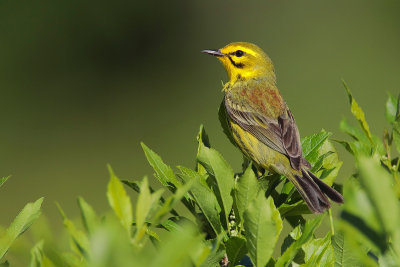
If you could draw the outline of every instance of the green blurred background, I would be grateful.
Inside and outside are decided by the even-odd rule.
[[[196,145],[195,139],[200,123],[204,124],[214,147],[223,154],[236,170],[240,169],[241,155],[226,139],[219,125],[217,110],[222,97],[221,82],[227,79],[225,72],[216,59],[200,53],[203,48],[219,48],[232,41],[247,41],[256,43],[267,52],[274,62],[278,79],[278,86],[295,115],[302,137],[317,132],[322,128],[334,133],[334,138],[344,138],[337,127],[344,116],[350,117],[347,97],[341,83],[341,77],[347,81],[357,100],[364,110],[374,133],[380,136],[384,123],[384,105],[387,91],[398,94],[400,85],[400,1],[349,1],[183,1],[12,1],[2,0],[0,4],[0,124],[0,176],[12,175],[11,179],[0,189],[0,225],[7,225],[26,202],[45,196],[44,211],[49,218],[61,223],[54,201],[59,201],[70,217],[77,216],[76,197],[80,195],[102,212],[107,208],[105,193],[108,180],[106,164],[110,163],[119,177],[137,179],[153,173],[146,161],[138,142],[143,141],[162,156],[168,164],[192,167],[195,159]],[[345,162],[341,176],[351,174],[352,163],[344,150],[340,149],[340,156]]]

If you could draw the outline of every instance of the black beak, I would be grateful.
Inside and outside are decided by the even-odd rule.
[[[217,49],[205,49],[207,50],[203,50],[200,52],[205,53],[215,56],[220,57],[227,56],[227,55],[222,53]]]

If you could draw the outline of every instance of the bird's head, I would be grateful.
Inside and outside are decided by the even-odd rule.
[[[275,84],[275,74],[272,62],[268,56],[257,46],[251,43],[241,42],[234,42],[236,43],[231,43],[220,49],[216,50],[210,49],[201,51],[203,52],[217,57],[223,64],[229,76],[230,82],[234,82],[237,80],[256,78],[261,78],[265,77]]]

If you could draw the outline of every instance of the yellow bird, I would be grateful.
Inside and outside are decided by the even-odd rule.
[[[229,44],[220,50],[203,50],[202,52],[215,56],[222,62],[230,78],[223,88],[225,94],[224,101],[229,126],[233,137],[241,151],[259,167],[285,176],[293,183],[312,212],[320,213],[331,207],[328,198],[339,203],[344,203],[343,196],[314,175],[309,170],[311,166],[302,155],[302,151],[299,132],[292,114],[276,86],[276,78],[272,62],[268,56],[256,45],[244,42],[238,42]]]

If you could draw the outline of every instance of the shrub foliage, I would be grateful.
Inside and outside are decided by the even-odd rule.
[[[98,215],[94,208],[82,198],[78,198],[78,204],[81,214],[81,225],[69,219],[59,206],[70,241],[70,249],[65,251],[55,248],[42,239],[33,246],[29,266],[38,267],[63,266],[67,267],[82,266],[104,267],[111,266],[301,266],[400,266],[400,183],[399,179],[400,127],[400,98],[389,95],[386,105],[386,119],[390,127],[383,131],[383,139],[372,134],[363,112],[345,84],[352,113],[359,125],[355,126],[342,119],[339,128],[351,138],[346,141],[333,141],[344,146],[354,157],[356,165],[354,174],[344,181],[344,186],[334,183],[342,164],[332,142],[328,139],[332,134],[323,130],[302,140],[304,157],[313,165],[312,171],[325,182],[344,193],[345,204],[339,207],[338,216],[333,217],[331,211],[321,215],[312,215],[291,183],[285,177],[275,174],[259,174],[248,160],[244,160],[241,173],[234,173],[233,169],[220,153],[213,148],[202,125],[197,136],[198,146],[195,169],[179,166],[174,169],[164,162],[160,156],[144,144],[142,145],[146,158],[154,170],[154,178],[159,181],[161,189],[152,188],[147,177],[137,181],[120,180],[109,166],[110,179],[107,189],[107,198],[112,211],[105,215]],[[27,205],[0,237],[0,259],[4,257],[12,242],[31,225],[40,214],[40,208],[43,198]],[[317,236],[315,232],[325,217],[329,220],[330,230]],[[134,190],[137,194],[137,202],[133,205],[126,190]],[[4,259],[0,266],[9,266],[9,262]],[[8,179],[3,177],[0,181],[0,186]]]

